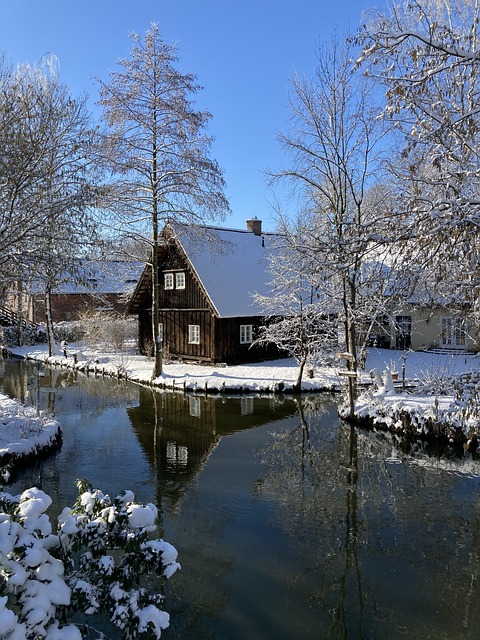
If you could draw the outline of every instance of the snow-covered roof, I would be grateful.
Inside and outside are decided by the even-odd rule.
[[[175,235],[191,263],[194,270],[220,317],[261,316],[263,312],[253,299],[254,292],[266,296],[269,292],[268,282],[270,278],[268,271],[267,254],[275,235],[269,234],[256,235],[252,231],[209,227],[205,231],[205,240],[199,242],[191,230],[176,224],[174,228]]]
[[[139,279],[144,267],[144,262],[108,260],[91,261],[87,260],[78,268],[79,278],[71,279],[65,278],[65,282],[57,285],[53,288],[53,293],[60,294],[121,294],[133,291]],[[42,291],[41,283],[33,284],[34,293]]]

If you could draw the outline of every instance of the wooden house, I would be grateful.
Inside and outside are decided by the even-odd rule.
[[[247,220],[247,230],[240,230],[167,224],[163,230],[159,261],[159,291],[160,323],[159,332],[163,342],[164,357],[210,363],[241,363],[276,358],[282,355],[274,345],[261,346],[252,344],[263,321],[262,312],[252,297],[255,292],[267,294],[269,275],[267,269],[266,248],[273,235],[262,233],[260,219]],[[139,346],[142,353],[152,353],[152,278],[151,267],[147,265],[128,305],[127,312],[139,316]]]

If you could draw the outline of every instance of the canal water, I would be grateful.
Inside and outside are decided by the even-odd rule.
[[[163,635],[168,640],[471,640],[480,638],[480,462],[423,445],[406,443],[386,435],[350,427],[337,419],[336,398],[326,395],[304,398],[300,404],[291,397],[211,397],[166,393],[110,379],[90,377],[60,369],[40,369],[16,360],[0,361],[0,386],[4,392],[54,413],[63,426],[64,440],[60,452],[16,475],[5,489],[14,494],[35,485],[51,495],[58,510],[76,499],[76,478],[85,478],[111,496],[126,488],[134,491],[138,500],[155,502],[159,508],[161,535],[177,547],[182,568],[168,583],[166,606],[171,615],[171,626]]]

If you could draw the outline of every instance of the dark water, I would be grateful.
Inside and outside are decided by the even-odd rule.
[[[14,494],[34,484],[52,495],[58,510],[76,498],[75,480],[83,476],[110,495],[131,488],[139,500],[155,501],[161,512],[161,535],[178,548],[182,569],[170,580],[166,606],[171,615],[171,626],[163,636],[168,640],[395,640],[399,639],[471,640],[480,638],[480,462],[448,456],[439,457],[427,445],[413,447],[382,434],[368,433],[338,422],[334,397],[307,398],[300,407],[292,398],[275,399],[251,397],[226,399],[157,392],[122,382],[89,378],[60,370],[45,370],[41,380],[40,403],[55,413],[64,428],[62,451],[18,475],[6,489]],[[12,361],[0,362],[3,390],[28,402],[37,400],[35,367]]]

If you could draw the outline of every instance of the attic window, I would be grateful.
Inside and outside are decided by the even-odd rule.
[[[175,275],[176,284],[176,288],[179,289],[185,289],[185,273],[183,272],[177,272]]]
[[[169,272],[164,274],[164,288],[169,290],[173,290],[174,288],[179,289],[185,289],[185,272]]]

